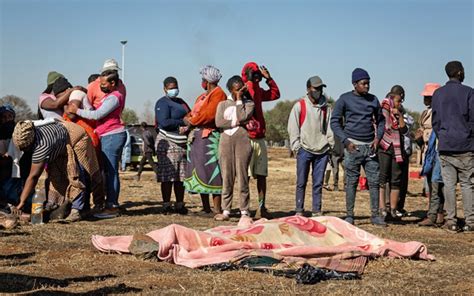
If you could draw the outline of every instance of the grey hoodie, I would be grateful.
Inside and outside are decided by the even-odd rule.
[[[318,104],[314,105],[309,98],[306,96],[302,98],[305,102],[306,108],[306,116],[301,128],[300,125],[301,105],[299,101],[292,108],[288,121],[288,131],[290,139],[291,149],[296,152],[301,148],[315,154],[323,154],[329,151],[334,145],[334,138],[333,133],[330,127],[331,110],[327,105],[327,101],[326,97],[322,96]],[[326,119],[326,134],[323,130],[323,115],[322,108],[327,106]]]

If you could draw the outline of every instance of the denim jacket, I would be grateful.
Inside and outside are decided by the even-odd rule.
[[[422,169],[420,175],[425,176],[431,173],[431,181],[437,183],[443,183],[441,172],[441,167],[439,157],[439,153],[437,147],[437,140],[436,133],[432,132],[428,141],[428,147],[426,152],[424,161]]]

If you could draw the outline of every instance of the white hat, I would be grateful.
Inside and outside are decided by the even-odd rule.
[[[103,67],[101,71],[102,72],[109,70],[116,70],[116,71],[121,70],[121,69],[118,65],[117,61],[113,59],[107,59],[104,63]]]

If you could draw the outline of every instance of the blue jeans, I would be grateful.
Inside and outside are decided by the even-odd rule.
[[[296,212],[303,212],[304,210],[305,189],[307,184],[310,167],[312,168],[312,212],[321,212],[322,194],[322,187],[325,169],[326,168],[329,157],[328,153],[317,155],[300,148],[297,154],[297,175],[296,198]]]
[[[110,208],[119,206],[118,199],[120,191],[119,168],[119,163],[123,148],[126,141],[126,131],[118,133],[109,135],[101,137],[101,148],[106,178],[107,195],[106,200],[106,207]]]
[[[370,196],[371,216],[378,216],[379,200],[379,164],[376,157],[368,157],[371,153],[371,149],[370,145],[356,145],[357,150],[351,153],[345,149],[344,154],[344,160],[347,184],[346,193],[346,204],[347,216],[354,217],[354,209],[356,193],[360,175],[361,166],[364,168],[368,182]]]
[[[72,209],[76,209],[80,211],[84,210],[88,210],[90,207],[90,179],[87,175],[86,171],[85,170],[82,166],[78,164],[79,174],[79,180],[85,185],[85,189],[77,196],[73,199],[71,207]]]

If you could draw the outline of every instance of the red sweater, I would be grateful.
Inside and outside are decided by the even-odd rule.
[[[266,129],[265,128],[265,121],[262,106],[262,102],[267,101],[271,101],[276,100],[280,97],[280,93],[279,89],[277,85],[273,79],[265,81],[270,88],[267,90],[262,89],[258,84],[251,81],[246,82],[249,92],[253,99],[255,105],[254,114],[252,118],[258,122],[257,129],[252,131],[248,131],[249,137],[255,139],[264,138]]]

